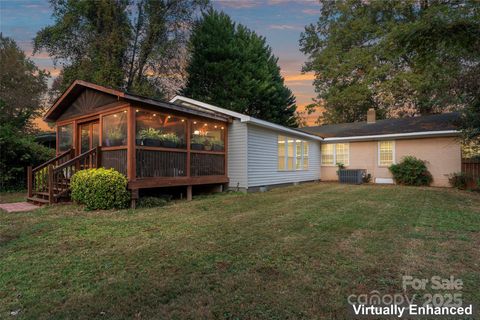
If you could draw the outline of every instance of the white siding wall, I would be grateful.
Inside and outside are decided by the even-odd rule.
[[[249,124],[248,127],[248,168],[248,187],[254,187],[279,184],[316,180],[320,179],[320,142],[299,137],[297,138],[309,141],[309,169],[296,171],[278,171],[277,165],[278,161],[278,134],[294,137],[292,134],[286,134],[276,131]],[[229,140],[229,147],[233,145]]]
[[[247,123],[242,123],[238,120],[234,120],[228,127],[228,167],[229,187],[234,188],[247,188]]]

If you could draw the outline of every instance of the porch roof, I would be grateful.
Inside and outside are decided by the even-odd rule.
[[[232,118],[227,115],[209,110],[204,110],[187,107],[169,102],[159,100],[141,96],[95,84],[81,80],[75,80],[68,88],[54,103],[45,114],[44,120],[48,122],[55,122],[70,104],[71,105],[80,94],[87,88],[91,89],[117,97],[117,101],[124,101],[140,103],[176,111],[213,119],[223,121],[228,121]]]

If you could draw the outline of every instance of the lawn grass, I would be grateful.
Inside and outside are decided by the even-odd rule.
[[[5,203],[22,202],[26,201],[27,193],[26,189],[25,191],[2,192],[0,194],[0,203]]]
[[[480,304],[480,198],[478,194],[445,189],[386,186],[353,186],[319,183],[276,189],[267,193],[239,194],[234,193],[203,197],[190,202],[176,202],[160,208],[98,212],[86,212],[74,204],[45,207],[32,213],[0,214],[0,318],[9,317],[11,311],[20,310],[17,318],[34,319],[71,318],[92,319],[158,318],[285,319],[344,319],[349,316],[346,300],[348,295],[366,293],[377,290],[383,293],[402,292],[401,276],[405,274],[420,278],[456,276],[464,281],[463,301]]]

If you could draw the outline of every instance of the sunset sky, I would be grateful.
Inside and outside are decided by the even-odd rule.
[[[300,112],[306,104],[311,103],[315,95],[312,83],[313,74],[301,74],[301,68],[306,58],[299,50],[299,38],[304,26],[316,21],[319,14],[320,6],[318,1],[298,0],[218,0],[212,2],[214,7],[230,15],[234,21],[245,25],[266,38],[274,53],[279,58],[279,62],[286,84],[295,94]],[[53,63],[49,56],[44,53],[38,53],[32,57],[32,40],[38,30],[52,23],[51,10],[47,1],[38,0],[34,1],[10,1],[0,0],[0,29],[4,36],[12,37],[18,44],[35,62],[39,67],[50,71],[53,77],[59,74],[59,70],[54,68]],[[309,124],[313,122],[317,115],[311,115],[309,119]]]

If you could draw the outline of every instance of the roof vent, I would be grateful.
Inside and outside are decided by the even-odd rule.
[[[375,123],[376,121],[376,113],[374,108],[369,108],[367,112],[367,123]]]

